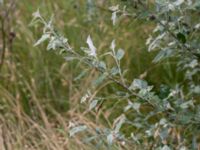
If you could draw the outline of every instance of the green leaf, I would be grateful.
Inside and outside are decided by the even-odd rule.
[[[177,35],[177,39],[181,42],[185,44],[186,42],[186,37],[183,33],[179,32]]]
[[[189,113],[184,113],[179,116],[178,115],[178,119],[182,124],[186,124],[190,123],[194,115],[193,113],[187,112]]]

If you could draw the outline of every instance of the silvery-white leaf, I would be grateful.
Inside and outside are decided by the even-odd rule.
[[[34,19],[36,19],[41,17],[39,9],[37,11],[32,14]]]
[[[141,105],[141,104],[136,102],[132,104],[132,108],[136,110],[138,113]]]
[[[75,125],[75,123],[74,123],[70,121],[69,120],[68,128],[73,128]]]
[[[136,102],[134,103],[133,103],[130,101],[128,101],[128,105],[126,106],[124,110],[125,112],[129,110],[131,108],[138,112],[139,114],[140,112],[140,108],[141,104]]]
[[[193,90],[195,92],[193,93],[200,94],[200,86],[195,86]]]
[[[170,10],[174,11],[175,9],[175,5],[171,4],[168,5],[169,10]]]
[[[123,57],[125,53],[123,49],[119,49],[117,52],[116,57],[118,60],[121,60]]]
[[[173,54],[174,51],[172,49],[166,48],[164,49],[163,49],[160,51],[159,52],[153,60],[154,63],[160,62],[159,61],[169,57]]]
[[[98,78],[94,80],[92,84],[94,85],[92,86],[97,86],[101,84],[106,78],[108,74],[106,73],[102,74],[98,77]]]
[[[37,46],[46,40],[50,38],[50,34],[43,34],[41,38],[33,45],[36,46]]]
[[[193,1],[192,3],[192,0],[187,0],[187,3],[189,6],[192,5]]]
[[[119,9],[119,5],[115,5],[117,6],[113,6],[109,7],[109,10],[114,11],[120,10]]]
[[[87,74],[87,70],[83,70],[78,76],[74,78],[74,82],[75,81],[79,80]],[[77,57],[77,59],[78,59],[78,58]]]
[[[117,75],[119,73],[119,69],[117,67],[113,67],[110,72],[111,72],[112,75]]]
[[[63,58],[67,61],[71,61],[77,59],[78,59],[78,57],[68,56]]]
[[[159,124],[161,125],[165,125],[167,122],[168,121],[164,118],[162,118],[161,120],[160,118]]]
[[[110,47],[114,53],[116,45],[115,43],[115,40],[113,40]]]
[[[127,105],[124,109],[124,112],[128,111],[131,107],[132,109],[132,106],[131,105]]]
[[[182,150],[188,150],[187,147],[183,146],[179,149]]]
[[[90,35],[89,35],[86,42],[87,42],[88,46],[89,46],[90,52],[88,52],[88,55],[96,57],[96,47],[95,47],[91,38]]]
[[[191,68],[195,68],[198,64],[198,60],[196,59],[195,59],[191,61],[189,65]]]
[[[124,114],[119,117],[114,121],[115,127],[115,131],[118,132],[119,132],[120,129],[125,122],[126,120],[126,116]]]
[[[161,150],[171,150],[169,146],[165,145],[166,146],[163,146]]]
[[[195,25],[195,29],[200,29],[200,23]]]
[[[61,42],[55,37],[51,37],[49,43],[47,47],[47,50],[53,49],[54,51],[60,44],[61,46]]]
[[[89,94],[84,95],[81,99],[81,103],[87,102],[85,101],[90,97]]]
[[[191,106],[194,106],[193,100],[191,100],[186,102],[185,102],[180,105],[181,108],[184,109],[185,109]]]
[[[117,12],[115,10],[112,14],[111,19],[113,23],[113,25],[115,25],[117,20]]]
[[[149,52],[156,48],[157,47],[159,47],[160,41],[162,39],[165,37],[166,33],[164,33],[155,38],[155,40],[149,44],[148,50]]]
[[[150,37],[146,40],[146,45],[149,45],[152,40],[152,36],[148,36]]]
[[[76,133],[83,131],[87,129],[87,126],[83,125],[80,126],[72,128],[69,132],[70,137],[74,136]]]
[[[105,70],[106,70],[106,66],[105,62],[101,61],[100,60],[99,67],[101,68]]]
[[[113,134],[111,132],[107,137],[107,141],[109,145],[112,145],[114,138]]]
[[[91,110],[96,107],[97,103],[98,105],[98,100],[92,100],[91,104],[90,102],[89,110]]]
[[[130,89],[134,90],[137,89],[147,89],[148,87],[148,83],[146,81],[139,79],[134,79],[134,80],[129,88]]]
[[[173,3],[175,6],[179,6],[184,3],[185,0],[177,0]]]

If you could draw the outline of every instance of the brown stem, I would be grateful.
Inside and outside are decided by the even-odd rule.
[[[0,71],[2,67],[4,62],[6,47],[6,36],[5,27],[4,18],[1,18],[1,27],[2,41],[2,47],[0,59]]]

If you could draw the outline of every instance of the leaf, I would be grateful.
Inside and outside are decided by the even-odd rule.
[[[71,56],[67,56],[63,58],[67,61],[72,61],[76,59],[78,59],[78,57]]]
[[[98,136],[94,136],[84,139],[84,142],[88,144],[89,143],[96,139],[97,137]]]
[[[81,99],[81,103],[87,102],[86,101],[91,95],[92,94],[88,91]]]
[[[0,0],[0,4],[3,4],[4,2],[4,0]]]
[[[126,121],[126,117],[123,113],[121,116],[117,118],[114,122],[115,126],[115,131],[118,132],[119,132],[120,129],[125,122]]]
[[[139,112],[139,111],[141,104],[136,102],[132,104],[132,108],[138,112]]]
[[[59,37],[51,36],[50,39],[49,43],[47,47],[47,50],[49,50],[53,49],[54,50],[58,48],[59,49],[64,47],[65,49],[66,47],[63,46],[66,44],[67,44],[68,40],[67,38],[61,36]],[[66,49],[69,50],[71,49]]]
[[[96,57],[96,47],[95,47],[91,38],[90,35],[89,35],[86,42],[87,42],[88,46],[89,46],[90,52],[88,52],[88,55]]]
[[[89,110],[91,110],[96,107],[97,103],[98,105],[98,100],[94,100],[90,103]]]
[[[139,79],[134,79],[134,80],[129,88],[130,90],[141,89],[147,89],[148,87],[148,83],[146,81]]]
[[[43,34],[41,38],[33,45],[36,46],[37,46],[46,40],[50,38],[50,34]]]
[[[200,29],[200,23],[196,24],[194,28],[196,29]]]
[[[191,123],[192,120],[194,116],[194,114],[190,112],[186,112],[184,113],[179,115],[178,117],[178,121],[179,121],[183,124],[187,124]]]
[[[200,94],[200,86],[194,86],[195,87],[191,90],[196,94]]]
[[[115,51],[115,46],[116,48],[115,40],[113,40],[110,46],[110,48],[111,48],[114,53]]]
[[[160,43],[161,40],[165,37],[166,33],[164,33],[162,34],[157,37],[151,42],[150,43],[148,48],[148,52],[152,51],[153,50],[158,47],[159,47]]]
[[[198,60],[197,59],[193,59],[188,65],[189,67],[194,68],[197,66],[198,66]]]
[[[160,137],[163,141],[167,139],[166,138],[168,137],[168,128],[164,128],[159,134]]]
[[[113,67],[110,72],[112,75],[117,75],[119,73],[119,69],[117,67]]]
[[[38,8],[37,11],[32,14],[33,18],[33,20],[38,19],[36,18],[41,18],[40,12]]]
[[[136,102],[134,103],[133,103],[130,101],[128,101],[128,105],[126,106],[124,110],[125,112],[129,110],[131,108],[138,112],[139,114],[140,112],[140,108],[141,104]]]
[[[104,74],[102,74],[95,80],[94,80],[92,84],[94,85],[92,86],[98,86],[100,84],[106,79],[107,75],[105,72]]]
[[[180,32],[177,34],[177,39],[181,42],[185,44],[186,42],[186,38],[184,34]]]
[[[114,137],[112,133],[110,133],[107,137],[107,141],[109,145],[112,145],[113,143]]]
[[[184,3],[184,0],[176,0],[173,4],[173,5],[178,6],[179,6]]]
[[[180,105],[180,106],[182,109],[186,109],[190,107],[190,106],[194,106],[193,100],[192,100],[185,102]]]
[[[120,10],[119,9],[119,5],[115,5],[117,6],[113,6],[109,7],[109,10],[114,11]]]
[[[113,23],[113,25],[115,25],[117,21],[117,11],[114,11],[112,14],[111,19]]]
[[[119,49],[117,52],[116,57],[118,60],[121,60],[123,57],[125,53],[123,49]]]
[[[70,137],[71,137],[78,133],[79,132],[83,131],[87,129],[87,126],[83,125],[80,126],[79,126],[72,128],[69,132]]]
[[[75,81],[79,80],[86,75],[88,70],[83,70],[78,76],[74,78],[74,82]]]
[[[161,150],[170,150],[172,149],[168,146],[167,145],[163,146]]]
[[[101,61],[100,60],[99,66],[100,68],[106,70],[107,67],[106,66],[105,62]]]
[[[173,53],[172,49],[170,49],[166,48],[166,49],[161,50],[156,56],[153,60],[153,63],[156,63],[166,58],[170,57]]]

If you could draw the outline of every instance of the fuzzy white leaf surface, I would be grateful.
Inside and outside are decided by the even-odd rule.
[[[86,42],[87,42],[88,45],[90,50],[88,53],[89,56],[93,56],[96,57],[96,47],[95,47],[91,38],[90,35],[89,35]]]

